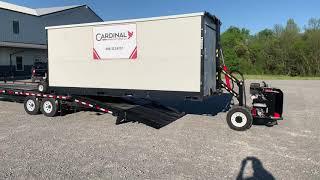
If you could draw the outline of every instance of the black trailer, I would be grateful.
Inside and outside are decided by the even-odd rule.
[[[52,117],[85,110],[88,111],[93,111],[103,113],[107,113],[117,117],[116,124],[132,121],[142,122],[156,128],[160,128],[167,125],[183,116],[184,114],[173,109],[166,107],[147,99],[139,99],[132,97],[109,97],[87,96],[69,95],[65,94],[63,95],[44,93],[39,92],[36,88],[38,83],[19,84],[21,83],[0,83],[0,100],[9,100],[17,102],[23,102],[26,113],[30,115],[35,115],[42,114],[47,117]]]
[[[129,121],[137,121],[149,124],[156,128],[160,128],[182,117],[185,113],[171,107],[147,98],[137,98],[130,95],[121,97],[80,95],[67,93],[63,94],[41,92],[43,83],[0,83],[0,97],[23,102],[25,111],[30,115],[36,115],[41,113],[48,117],[52,117],[63,114],[67,112],[86,110],[97,111],[103,113],[107,113],[117,117],[117,124]],[[283,94],[280,89],[272,88],[265,84],[253,83],[250,86],[250,92],[252,99],[252,106],[247,105],[245,93],[245,82],[236,78],[233,74],[226,71],[221,67],[218,74],[225,76],[226,80],[222,80],[222,77],[217,78],[218,87],[221,91],[211,96],[221,96],[223,89],[237,99],[238,103],[231,108],[227,114],[227,123],[231,129],[242,131],[250,128],[255,120],[263,120],[269,125],[274,125],[277,121],[282,119],[282,114]],[[188,101],[200,101],[197,99],[186,99]],[[201,99],[200,103],[205,101]]]

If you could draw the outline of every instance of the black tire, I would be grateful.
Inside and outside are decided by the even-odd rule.
[[[59,103],[54,99],[50,98],[46,98],[42,100],[40,109],[43,114],[48,117],[52,117],[56,116],[56,115],[58,111]]]
[[[251,112],[251,107],[247,105],[244,107],[247,108],[249,111],[251,115],[252,116],[252,115]],[[247,129],[250,129],[253,124],[254,121],[253,116],[252,119],[252,124],[251,122],[250,127],[249,125]],[[238,104],[237,104],[233,107],[237,106],[241,106]]]
[[[26,112],[30,115],[35,115],[40,114],[40,104],[36,97],[31,96],[27,96],[24,101],[24,108]]]
[[[43,93],[47,92],[48,88],[48,84],[46,82],[42,81],[38,84],[37,89],[38,91],[42,93]]]
[[[244,131],[248,129],[252,126],[253,118],[251,114],[249,109],[245,107],[239,106],[234,106],[227,114],[226,120],[229,127],[234,130],[240,131]]]

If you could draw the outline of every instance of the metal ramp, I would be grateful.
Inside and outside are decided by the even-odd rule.
[[[184,116],[185,114],[177,111],[173,109],[162,105],[147,99],[140,99],[129,97],[122,98],[108,97],[100,98],[102,97],[85,97],[79,96],[74,98],[79,98],[81,102],[90,102],[94,106],[98,106],[102,108],[110,111],[115,116],[117,116],[117,120],[116,124],[121,124],[129,122],[137,122],[142,123],[157,129],[161,128],[171,123]]]

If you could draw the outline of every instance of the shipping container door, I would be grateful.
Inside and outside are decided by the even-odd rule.
[[[216,32],[214,28],[208,24],[205,24],[204,43],[204,84],[203,88],[204,92],[204,96],[212,94],[209,92],[214,92],[216,88],[216,58],[215,54],[216,46]]]

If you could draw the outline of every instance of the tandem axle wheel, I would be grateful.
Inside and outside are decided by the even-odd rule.
[[[24,101],[24,108],[26,112],[30,115],[35,115],[40,114],[40,104],[39,100],[35,97],[31,96],[30,97],[26,97]]]
[[[57,100],[50,98],[46,98],[42,100],[40,109],[42,113],[43,114],[48,117],[52,117],[56,116],[56,115],[58,112],[59,106],[59,102]]]
[[[49,117],[53,117],[58,113],[59,107],[59,101],[56,100],[52,98],[45,98],[41,100],[33,96],[27,96],[24,101],[24,108],[26,112],[30,115],[36,115],[41,113],[46,116]]]

